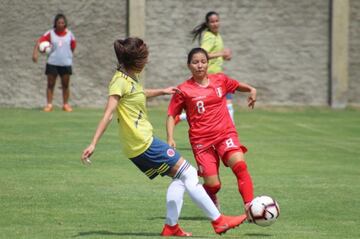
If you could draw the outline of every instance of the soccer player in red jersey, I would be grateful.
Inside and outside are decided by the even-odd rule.
[[[221,189],[221,182],[219,176],[219,163],[221,158],[224,165],[231,168],[237,179],[238,188],[246,208],[253,198],[253,184],[244,159],[244,153],[248,150],[239,141],[237,132],[232,120],[227,109],[226,100],[226,94],[238,91],[250,93],[248,99],[248,107],[253,108],[256,101],[256,89],[247,84],[239,82],[222,73],[212,74],[207,73],[209,58],[207,52],[201,48],[194,48],[189,52],[187,64],[193,76],[178,86],[179,93],[174,94],[168,107],[167,134],[168,144],[176,148],[173,134],[175,123],[174,118],[184,109],[187,115],[189,127],[189,137],[192,148],[198,167],[198,173],[204,180],[204,187],[207,192],[216,205],[219,205],[216,194]]]

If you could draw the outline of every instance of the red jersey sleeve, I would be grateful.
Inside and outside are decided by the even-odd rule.
[[[185,101],[182,93],[180,92],[176,93],[172,96],[172,97],[168,107],[168,116],[172,116],[174,117],[177,115],[181,114],[182,110],[183,110],[185,105]]]
[[[71,34],[71,40],[70,44],[72,51],[74,51],[76,47],[76,40],[73,34]]]
[[[231,94],[235,93],[236,90],[239,86],[239,82],[236,80],[231,78],[224,74],[221,74],[221,76],[224,80],[227,92],[228,93],[233,93]]]
[[[42,42],[46,41],[51,42],[50,31],[48,31],[42,35],[38,40],[39,43]]]

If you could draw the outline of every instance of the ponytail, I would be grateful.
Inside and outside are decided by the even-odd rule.
[[[202,23],[198,25],[190,32],[193,37],[193,43],[198,37],[199,43],[201,42],[201,38],[202,32],[208,28],[209,18],[213,15],[219,15],[218,13],[214,11],[211,11],[207,13],[205,17],[205,22]]]
[[[193,35],[193,41],[192,39],[193,43],[197,37],[200,43],[201,40],[201,35],[204,30],[207,29],[207,24],[208,23],[204,22],[198,25],[191,31],[191,35]]]

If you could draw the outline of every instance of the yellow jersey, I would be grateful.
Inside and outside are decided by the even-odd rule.
[[[215,34],[208,30],[204,32],[201,42],[201,47],[209,53],[213,53],[216,52],[221,51],[225,48],[224,47],[223,41],[221,36],[218,32],[215,36]],[[222,66],[223,62],[223,58],[221,57],[217,57],[209,60],[208,69],[208,73],[218,73],[223,71]]]
[[[116,71],[109,85],[109,96],[114,95],[120,96],[120,99],[116,109],[118,118],[119,132],[120,139],[125,155],[129,158],[135,157],[146,151],[151,144],[153,139],[153,128],[148,119],[146,107],[146,97],[142,86],[137,79],[133,79],[129,76],[119,71]]]

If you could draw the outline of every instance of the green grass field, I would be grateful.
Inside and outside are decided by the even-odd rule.
[[[101,140],[93,157],[93,164],[88,167],[81,164],[79,155],[89,142],[102,114],[102,109],[75,109],[74,113],[64,113],[59,110],[47,114],[37,109],[0,109],[0,238],[33,238],[37,239],[62,238],[158,238],[164,222],[166,188],[169,182],[169,178],[160,178],[150,181],[122,154],[117,133],[117,127],[114,120]],[[253,178],[256,195],[271,195],[279,201],[282,215],[272,227],[264,228],[250,224],[245,224],[225,234],[221,238],[256,238],[281,239],[304,238],[319,239],[360,238],[360,111],[355,109],[335,110],[324,108],[274,108],[236,111],[236,122],[242,143],[250,149],[246,155],[248,166]],[[220,238],[214,234],[208,221],[186,195],[180,224],[187,230],[193,232],[195,238]],[[221,207],[224,214],[239,214],[243,212],[241,201],[231,170],[221,167],[221,174],[223,187],[220,193]],[[156,136],[165,139],[165,123],[166,113],[165,109],[150,108],[149,112]],[[176,129],[176,136],[179,151],[194,164],[187,138],[187,123],[181,123]]]

